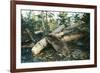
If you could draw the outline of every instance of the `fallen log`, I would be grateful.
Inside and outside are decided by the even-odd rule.
[[[60,32],[66,27],[63,25],[61,25],[57,28],[51,33],[49,34],[55,34]]]
[[[41,50],[47,46],[47,43],[46,38],[41,39],[39,42],[38,42],[32,47],[32,51],[33,55],[35,55],[39,54]]]
[[[32,53],[35,55],[39,54],[41,51],[42,50],[44,50],[42,49],[46,47],[48,43],[52,45],[55,50],[59,52],[64,51],[62,52],[63,54],[64,55],[69,53],[68,49],[67,44],[63,43],[66,42],[68,42],[69,41],[78,39],[82,37],[83,37],[83,35],[79,33],[78,34],[74,34],[68,35],[65,36],[60,39],[57,37],[53,35],[50,35],[42,39],[38,42],[32,47]],[[63,49],[62,50],[62,48],[63,48]],[[61,49],[61,50],[60,51],[60,49]]]
[[[64,35],[68,35],[66,34],[70,33],[74,31],[72,29],[80,26],[80,24],[73,24],[73,26],[70,26],[66,28],[65,27],[66,26],[62,25],[57,28],[51,33],[49,34],[57,36],[58,37],[62,37]],[[67,30],[62,31],[64,28]]]
[[[38,42],[32,47],[32,51],[33,55],[35,55],[39,54],[42,49],[46,47],[48,42],[45,40],[47,40],[45,36],[43,39],[42,39]],[[61,32],[65,27],[66,26],[62,25],[57,28],[51,33],[50,32],[51,35],[57,33]]]
[[[70,30],[68,31],[64,31],[59,33],[53,34],[51,35],[55,35],[55,36],[60,38],[65,35],[67,35],[73,31],[74,30]]]
[[[55,36],[54,35],[50,35],[46,38],[48,43],[52,45],[52,46],[60,56],[65,56],[69,54],[70,52],[67,46],[67,44]]]
[[[42,49],[46,47],[48,43],[51,44],[56,51],[61,52],[61,51],[62,50],[63,52],[63,55],[68,54],[69,50],[68,52],[68,48],[63,41],[67,41],[65,42],[69,41],[74,40],[83,36],[80,34],[75,34],[67,35],[63,37],[60,39],[58,38],[65,34],[69,32],[70,31],[66,32],[61,32],[65,27],[66,26],[62,25],[57,28],[51,33],[46,37],[45,37],[38,42],[37,41],[36,46],[35,44],[32,48],[32,53],[35,55],[39,54]],[[66,30],[68,30],[79,26],[79,24],[75,24],[75,25],[67,27]],[[60,48],[63,48],[63,51],[62,49]],[[60,51],[59,49],[60,49],[61,49]],[[54,41],[55,40],[57,41]],[[66,52],[65,53],[65,51],[66,51]]]
[[[66,36],[62,37],[61,40],[64,41],[68,42],[69,41],[76,40],[84,36],[82,35],[84,34],[79,33],[77,34],[73,34]]]

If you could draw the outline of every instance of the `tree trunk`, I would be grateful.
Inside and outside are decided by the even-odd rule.
[[[25,28],[25,30],[32,41],[34,42],[34,40],[29,29],[27,28]]]

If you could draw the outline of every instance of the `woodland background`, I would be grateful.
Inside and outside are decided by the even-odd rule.
[[[45,11],[37,10],[39,11],[31,10],[21,10],[21,42],[22,46],[21,53],[22,57],[21,55],[22,64],[24,62],[36,62],[55,61],[72,60],[82,60],[89,59],[90,51],[90,14],[88,13],[77,12],[53,11]],[[40,40],[44,38],[45,36],[49,41],[47,46],[43,47],[43,50],[38,54],[33,56],[32,53],[31,48],[35,46],[36,43],[40,41]],[[65,45],[62,44],[62,40],[60,39],[68,37],[70,38],[68,38],[63,40],[63,41]],[[69,50],[71,52],[67,54],[66,54],[63,56],[64,53],[68,51]],[[42,41],[42,44],[41,42],[36,46],[44,45]],[[64,47],[63,49],[64,45],[67,49],[68,47],[68,50],[67,51]],[[70,41],[67,40],[71,39],[70,40]],[[52,33],[51,35],[49,34]],[[80,36],[82,35],[83,37]],[[54,35],[53,33],[54,31]],[[35,47],[34,49],[36,49]],[[69,42],[66,42],[67,41]],[[66,46],[67,44],[67,47]]]

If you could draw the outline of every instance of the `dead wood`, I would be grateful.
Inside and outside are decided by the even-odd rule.
[[[66,56],[66,53],[68,55],[69,54],[69,50],[66,43],[61,40],[57,37],[52,35],[50,35],[46,38],[48,43],[52,45],[55,50],[56,50],[59,55]]]
[[[61,25],[57,28],[51,33],[49,34],[55,34],[60,32],[66,27],[63,25]]]
[[[83,37],[83,34],[79,33],[77,34],[73,34],[64,36],[60,39],[63,41],[67,41],[66,42],[79,39],[79,38]]]
[[[83,35],[82,34],[71,34],[71,35],[67,35],[63,37],[61,39],[53,35],[50,35],[40,40],[39,42],[38,42],[33,46],[32,51],[33,53],[34,54],[36,55],[39,54],[41,50],[43,50],[43,48],[45,48],[46,47],[48,43],[51,44],[53,47],[58,52],[64,51],[64,52],[62,52],[64,56],[64,55],[69,53],[67,45],[65,42],[72,41],[72,40],[76,40],[82,37]],[[65,51],[64,50],[65,50]]]
[[[32,53],[35,55],[39,54],[41,50],[47,46],[47,43],[46,38],[41,39],[39,42],[37,42],[32,48]]]
[[[38,42],[32,47],[32,52],[34,55],[38,55],[36,54],[40,53],[41,50],[46,47],[48,42],[47,41],[47,37],[45,37]],[[62,25],[57,28],[51,33],[48,35],[53,35],[54,34],[62,31],[65,27],[66,26]]]
[[[69,50],[66,43],[64,43],[73,40],[81,38],[83,35],[82,34],[70,34],[70,35],[65,35],[65,33],[71,32],[69,31],[69,29],[71,29],[79,26],[79,24],[76,24],[76,25],[70,26],[66,28],[66,31],[65,32],[62,32],[62,31],[65,27],[64,25],[62,25],[55,29],[53,32],[49,34],[47,37],[45,37],[39,41],[32,47],[32,53],[36,55],[39,54],[41,50],[43,50],[43,48],[45,48],[47,46],[48,43],[51,44],[53,48],[58,52],[60,53],[62,52],[63,55],[65,56],[67,54],[69,53]],[[65,35],[65,36],[61,37],[62,35]],[[66,32],[68,30],[68,32]],[[60,38],[59,37],[60,37]]]

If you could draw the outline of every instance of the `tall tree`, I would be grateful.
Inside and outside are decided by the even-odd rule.
[[[59,16],[60,25],[65,25],[67,28],[68,24],[67,26],[68,22],[68,18],[69,20],[68,15],[68,13],[66,12],[59,12],[58,18]]]

